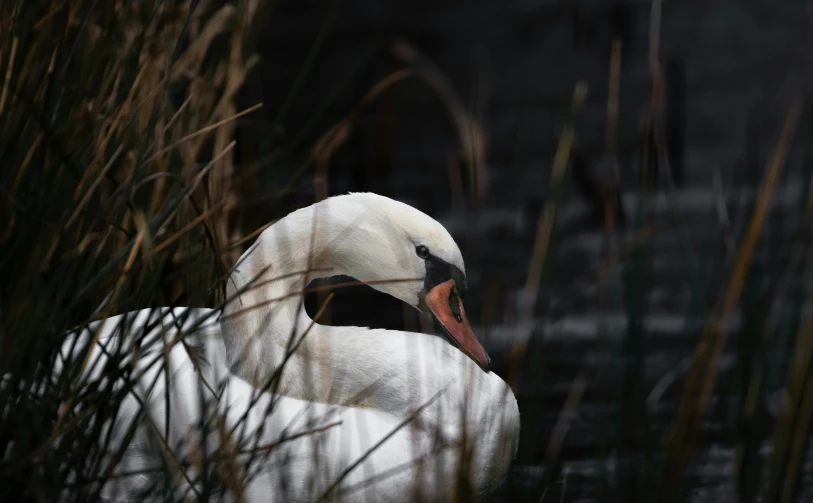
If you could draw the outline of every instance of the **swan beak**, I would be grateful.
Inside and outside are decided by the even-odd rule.
[[[490,358],[474,335],[466,316],[462,301],[458,295],[454,279],[450,279],[433,287],[425,296],[426,305],[430,309],[436,320],[440,325],[441,331],[448,342],[459,349],[476,363],[485,373],[490,371]]]

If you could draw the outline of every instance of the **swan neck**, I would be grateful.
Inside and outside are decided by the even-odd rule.
[[[334,246],[337,239],[348,227],[347,223],[332,215],[328,226],[326,211],[320,214],[321,205],[317,204],[294,212],[265,230],[254,244],[241,258],[233,270],[227,288],[227,302],[221,324],[229,365],[233,373],[255,384],[264,383],[287,358],[285,365],[296,374],[300,358],[292,355],[307,355],[319,342],[326,327],[313,323],[305,311],[303,290],[315,279],[346,273],[343,246]]]

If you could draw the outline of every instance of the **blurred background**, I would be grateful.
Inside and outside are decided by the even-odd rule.
[[[810,113],[801,113],[801,101],[811,89],[810,2],[632,1],[378,2],[347,0],[340,2],[280,2],[269,16],[256,47],[262,62],[243,90],[244,107],[261,100],[265,108],[240,123],[238,144],[242,167],[275,156],[275,170],[263,170],[264,183],[250,183],[256,196],[289,183],[280,166],[291,160],[291,171],[325,130],[351,115],[352,126],[324,168],[327,195],[369,190],[410,203],[444,223],[462,247],[471,289],[466,306],[500,372],[507,374],[513,352],[522,347],[516,386],[523,420],[516,486],[546,494],[542,501],[654,501],[666,460],[662,448],[675,416],[705,322],[721,318],[729,340],[714,364],[720,370],[681,487],[688,501],[748,501],[759,493],[759,458],[768,456],[797,325],[792,314],[811,289],[807,261],[792,258],[810,235]],[[723,319],[720,313],[754,209],[759,185],[776,150],[789,114],[794,116],[785,169],[774,191],[739,304]],[[365,288],[336,290],[331,322],[399,328],[400,304]],[[802,435],[798,477],[798,502],[813,497],[813,465],[808,434]],[[292,186],[290,200],[303,205],[319,196],[318,167]],[[539,223],[553,207],[556,219],[543,265],[534,265],[535,242],[545,227]],[[744,399],[754,371],[764,372],[758,398],[746,420]],[[358,109],[371,89],[395,75],[404,77]],[[554,172],[557,149],[566,149],[567,165],[558,179]],[[260,201],[247,218],[266,220],[270,208]],[[653,99],[653,70],[661,76]],[[353,306],[381,305],[371,313]]]
[[[77,138],[114,130],[109,121],[82,116],[86,98],[78,97],[71,113],[87,126],[71,138],[78,150],[64,149],[77,167],[72,176],[59,170],[59,149],[25,160],[40,131],[51,131],[48,107],[67,107],[55,87],[18,102],[30,106],[20,112],[16,130],[6,117],[3,179],[5,222],[23,219],[20,207],[51,214],[40,185],[47,178],[55,193],[129,223],[131,233],[140,230],[136,209],[162,216],[156,193],[138,186],[128,209],[116,204],[117,190],[133,174],[174,171],[193,188],[196,171],[215,157],[199,207],[184,210],[175,230],[205,213],[206,231],[186,233],[183,240],[219,243],[221,253],[194,279],[179,254],[167,259],[166,269],[148,285],[143,274],[116,305],[119,311],[151,305],[217,305],[212,283],[251,243],[256,230],[291,211],[333,194],[373,191],[416,207],[447,226],[464,253],[470,294],[465,298],[471,324],[495,362],[495,371],[514,387],[523,421],[517,461],[493,501],[810,501],[813,498],[813,447],[808,426],[813,414],[813,280],[809,248],[813,219],[812,5],[804,0],[471,0],[467,2],[336,0],[181,2],[175,14],[143,1],[126,7],[70,7],[76,12],[44,3],[16,25],[27,6],[5,11],[0,75],[11,75],[0,99],[0,113],[15,69],[12,45],[29,43],[41,36],[42,63],[64,61],[62,78],[96,67],[103,77],[119,53],[108,54],[105,66],[81,60],[82,49],[99,51],[99,37],[126,18],[115,9],[135,9],[152,29],[120,38],[111,47],[125,47],[125,39],[144,45],[133,57],[138,63],[120,81],[145,83],[140,71],[152,57],[171,76],[153,115],[113,135],[128,138],[134,169],[104,168],[128,156]],[[72,238],[14,237],[9,227],[0,246],[4,246],[4,330],[24,332],[13,319],[15,293],[37,287],[11,255],[30,253],[31,264],[105,227],[88,212],[58,211],[61,227],[77,226]],[[417,321],[399,302],[364,287],[338,289],[327,316],[331,324],[416,329]],[[78,279],[116,286],[116,277],[95,279],[85,258],[35,280],[51,286]],[[37,329],[56,332],[89,316],[102,299],[76,294],[59,324]],[[174,141],[217,120],[229,122],[190,150],[162,151]],[[115,77],[102,78],[73,92],[103,98]],[[75,196],[99,172],[108,177],[87,201]],[[71,51],[44,35],[43,25],[77,40]],[[116,245],[92,260],[124,260]],[[211,38],[206,25],[234,5]],[[45,120],[35,127],[21,117],[35,109]],[[168,138],[153,145],[143,136],[160,129]],[[316,294],[306,300],[312,315],[320,305]],[[110,10],[97,24],[90,9]],[[95,26],[94,44],[82,45]]]

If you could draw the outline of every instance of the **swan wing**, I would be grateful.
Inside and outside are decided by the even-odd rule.
[[[260,390],[228,372],[215,311],[203,309],[166,309],[133,312],[95,323],[66,340],[56,372],[69,368],[68,363],[84,362],[79,384],[105,381],[111,355],[126,355],[118,364],[130,366],[137,385],[124,391],[124,381],[118,384],[126,394],[110,428],[114,447],[123,446],[121,459],[110,458],[114,476],[106,484],[102,494],[115,501],[136,498],[151,489],[167,468],[173,477],[172,491],[183,497],[202,492],[204,485],[216,481],[227,501],[239,493],[245,501],[317,501],[327,494],[338,493],[340,501],[413,501],[421,495],[435,501],[451,490],[458,458],[451,446],[439,446],[433,436],[414,427],[410,418],[397,417],[378,410],[345,407],[309,402],[275,394],[270,390]]]

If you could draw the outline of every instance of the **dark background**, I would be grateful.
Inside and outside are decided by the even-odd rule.
[[[251,182],[239,190],[246,203],[243,219],[259,226],[279,209],[308,205],[316,196],[312,165],[306,164],[315,140],[350,113],[375,84],[391,72],[410,66],[392,48],[400,41],[410,44],[447,79],[463,108],[483,127],[487,137],[485,194],[454,193],[455,176],[468,183],[459,135],[442,99],[418,77],[401,81],[360,110],[344,143],[329,157],[327,194],[370,190],[411,204],[442,222],[456,238],[465,256],[471,294],[466,302],[475,330],[496,362],[498,373],[507,374],[510,350],[525,341],[527,351],[517,390],[523,420],[519,458],[502,494],[513,491],[543,501],[651,500],[644,494],[657,483],[662,458],[657,449],[673,420],[686,364],[699,337],[703,317],[717,302],[730,274],[734,246],[741,239],[753,196],[793,98],[810,92],[812,6],[806,1],[671,0],[664,3],[660,36],[664,84],[662,124],[674,183],[649,164],[645,152],[651,98],[650,1],[574,1],[525,0],[450,2],[349,0],[325,2],[301,0],[278,2],[256,39],[260,60],[241,94],[242,108],[262,100],[264,108],[239,124],[239,163]],[[683,487],[690,501],[722,501],[742,494],[743,482],[735,483],[735,446],[742,427],[736,416],[741,403],[741,345],[748,319],[767,316],[765,297],[747,294],[730,328],[733,335],[720,365],[720,381]],[[616,147],[622,209],[616,219],[616,245],[629,241],[643,222],[659,221],[666,227],[648,243],[640,268],[623,262],[608,273],[605,300],[600,301],[595,274],[607,252],[602,190],[610,172],[606,146],[608,85],[612,38],[622,41],[619,108]],[[541,210],[551,197],[550,173],[559,135],[569,119],[574,86],[581,80],[589,86],[587,100],[575,119],[576,137],[563,205],[559,208],[555,252],[547,267],[533,320],[523,324],[518,309]],[[791,251],[791,237],[797,226],[809,125],[804,115],[756,259],[757,283],[772,285]],[[401,305],[364,287],[337,291],[331,322],[397,328],[405,326]],[[545,453],[560,411],[581,374],[587,386],[572,419],[562,450],[553,462],[545,463]],[[758,407],[766,422],[760,438],[768,439],[783,375],[770,375]],[[813,495],[813,469],[807,456],[799,501]],[[787,359],[787,349],[772,347],[765,354],[772,362]],[[290,187],[282,200],[266,197]],[[720,200],[728,218],[721,218]]]

